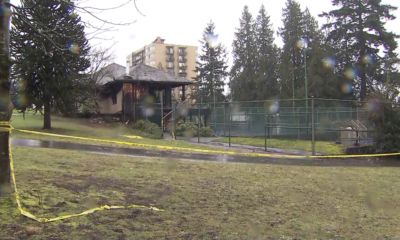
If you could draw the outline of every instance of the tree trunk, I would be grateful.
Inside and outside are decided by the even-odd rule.
[[[361,68],[362,69],[360,74],[361,76],[361,90],[360,95],[361,101],[365,101],[366,100],[367,92],[367,83],[365,67],[366,66],[362,65]]]
[[[50,130],[51,128],[51,105],[50,103],[51,99],[48,94],[45,93],[44,96],[44,120],[43,129],[47,129]]]
[[[367,84],[366,67],[366,63],[363,63],[363,58],[364,58],[366,53],[365,48],[365,40],[362,38],[360,42],[361,46],[360,53],[360,72],[361,84],[360,95],[360,99],[361,101],[365,101],[366,100],[367,92]]]
[[[9,80],[10,70],[9,43],[9,17],[11,16],[6,14],[9,12],[9,5],[8,7],[9,0],[0,0],[0,9],[4,9],[0,13],[0,122],[6,122],[10,120],[12,111],[10,99],[10,84]],[[9,132],[0,131],[0,195],[2,194],[4,189],[10,189],[10,173],[9,144]]]

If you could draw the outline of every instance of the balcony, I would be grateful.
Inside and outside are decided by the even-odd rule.
[[[186,56],[187,54],[186,50],[181,50],[180,48],[179,52],[179,56]]]
[[[168,62],[174,62],[175,60],[173,56],[174,55],[167,55],[166,60]]]
[[[169,69],[174,69],[175,67],[175,65],[174,64],[170,65],[172,64],[168,64],[168,61],[167,64],[166,68]]]
[[[187,68],[187,66],[183,65],[184,66],[179,66],[179,69],[182,70],[186,70]]]
[[[187,73],[185,72],[180,72],[179,75],[181,77],[186,77],[187,75]]]
[[[180,56],[179,58],[179,62],[182,63],[186,63],[187,59],[184,57]]]
[[[168,55],[173,55],[174,53],[174,52],[173,48],[169,48],[171,49],[167,48],[166,53]],[[172,51],[171,52],[171,50],[172,50]]]

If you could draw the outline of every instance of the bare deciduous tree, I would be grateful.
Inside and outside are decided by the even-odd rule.
[[[109,67],[115,59],[115,55],[111,50],[114,45],[110,47],[106,48],[101,47],[92,49],[89,56],[91,63],[91,65],[88,70],[86,75],[88,79],[87,80],[91,87],[86,89],[89,91],[84,94],[88,97],[85,99],[84,106],[86,111],[98,113],[99,111],[98,101],[100,98],[100,93],[99,88],[103,83],[108,77],[113,76],[113,69]]]

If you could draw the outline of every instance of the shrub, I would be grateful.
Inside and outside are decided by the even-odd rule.
[[[197,127],[194,123],[188,122],[184,122],[181,120],[182,121],[178,121],[177,126],[176,132],[177,136],[191,137],[196,136],[197,136]]]
[[[183,122],[182,120],[177,123],[177,128],[176,130],[177,136],[192,137],[194,137],[198,135],[198,125],[194,124],[196,123],[188,122]],[[209,127],[202,127],[200,130],[200,136],[205,137],[211,137],[215,134],[213,134],[213,130]]]
[[[200,130],[200,136],[205,137],[212,137],[214,135],[213,130],[209,127],[202,127]]]
[[[150,138],[162,138],[162,131],[158,126],[158,125],[147,120],[138,120],[137,122],[132,125],[132,127],[135,131],[137,133],[142,136]]]
[[[378,152],[385,152],[383,153],[392,152],[400,152],[400,110],[399,106],[395,103],[394,104],[388,103],[382,104],[381,102],[377,111],[373,111],[370,115],[370,119],[374,124],[374,141]]]

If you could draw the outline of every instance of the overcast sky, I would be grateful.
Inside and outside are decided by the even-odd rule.
[[[254,18],[258,13],[259,9],[263,3],[269,15],[275,31],[282,26],[282,8],[284,8],[286,0],[250,0],[246,1],[234,0],[137,0],[137,5],[139,9],[145,16],[140,15],[132,3],[121,8],[95,14],[100,18],[109,21],[121,23],[137,21],[129,26],[116,26],[117,32],[110,32],[102,36],[113,37],[115,40],[105,41],[95,40],[91,41],[92,45],[110,46],[116,41],[113,49],[116,56],[115,62],[125,66],[126,56],[130,53],[152,42],[158,36],[166,39],[166,43],[188,45],[198,45],[198,42],[207,23],[212,19],[216,25],[216,33],[219,34],[219,41],[227,47],[229,52],[229,63],[231,63],[231,47],[234,36],[235,29],[239,26],[239,19],[243,10],[244,5],[247,4]],[[303,10],[308,7],[312,15],[318,19],[320,27],[326,20],[318,18],[318,14],[333,9],[331,0],[298,0]],[[127,1],[125,0],[84,0],[80,6],[87,6],[101,8],[114,7]],[[400,35],[400,9],[393,13],[399,17],[394,21],[389,22],[386,26],[388,30],[393,31]],[[400,0],[383,0],[383,2],[396,6],[400,5]],[[95,23],[95,19],[87,14],[81,17],[86,21],[90,21]],[[279,46],[283,45],[281,39],[277,38],[276,42]],[[12,3],[18,4],[19,0],[11,0]]]
[[[132,3],[120,9],[103,12],[100,16],[110,21],[119,22],[128,22],[136,20],[136,23],[129,26],[123,26],[117,27],[120,31],[107,34],[109,37],[113,36],[117,42],[114,48],[117,63],[124,65],[128,54],[138,49],[151,42],[158,36],[166,39],[166,43],[190,45],[199,45],[198,42],[207,23],[212,19],[216,25],[216,33],[219,34],[219,41],[225,45],[230,53],[235,30],[239,25],[239,19],[243,10],[244,5],[247,4],[254,18],[258,13],[260,6],[264,4],[269,15],[275,31],[282,26],[282,8],[284,8],[286,0],[252,0],[248,1],[230,0],[137,0],[138,9],[146,16],[141,16],[136,10]],[[325,19],[318,18],[318,14],[332,9],[331,0],[298,0],[303,10],[307,7],[310,9],[311,14],[317,18],[320,26],[325,23]],[[101,7],[114,6],[119,3],[123,3],[125,0],[89,0],[87,4],[92,6]],[[393,13],[399,17],[394,21],[388,22],[387,29],[400,35],[400,9]],[[383,0],[383,2],[396,6],[400,5],[400,0]],[[110,45],[112,41],[95,42],[105,46]],[[283,42],[278,37],[275,42],[281,46]],[[231,63],[231,55],[229,54],[230,61]]]

